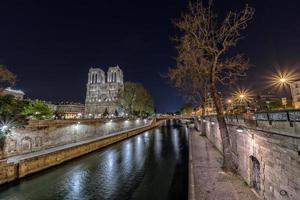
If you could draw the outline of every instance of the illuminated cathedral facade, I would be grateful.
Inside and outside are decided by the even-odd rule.
[[[88,76],[88,80],[87,87],[85,105],[85,118],[97,118],[106,117],[105,115],[113,116],[114,115],[121,112],[118,106],[117,101],[119,91],[124,89],[123,77],[123,73],[119,66],[109,67],[107,74],[100,68],[90,68]]]

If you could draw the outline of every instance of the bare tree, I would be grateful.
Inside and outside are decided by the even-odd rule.
[[[0,94],[4,88],[11,85],[14,85],[16,80],[16,76],[11,72],[3,65],[0,65]]]
[[[209,81],[209,89],[215,104],[217,114],[217,118],[222,139],[223,151],[223,167],[226,169],[233,169],[233,162],[230,149],[230,145],[229,134],[226,125],[224,115],[224,109],[217,90],[218,84],[228,85],[233,83],[238,79],[246,76],[245,72],[249,66],[249,61],[241,53],[234,56],[229,56],[228,51],[236,46],[237,42],[242,38],[240,32],[247,28],[247,23],[251,20],[254,14],[255,10],[247,5],[241,12],[229,12],[220,24],[217,18],[217,14],[212,11],[212,1],[209,1],[208,5],[204,5],[201,1],[198,1],[189,5],[188,9],[175,24],[176,26],[183,34],[182,38],[188,40],[188,44],[192,45],[193,51],[197,52],[197,59],[204,61],[207,64],[201,66],[202,71],[207,72]],[[182,57],[183,60],[190,60],[190,56],[182,55],[179,53],[178,58]]]
[[[193,44],[189,44],[189,40],[184,37],[175,39],[177,44],[177,48],[178,54],[176,67],[169,69],[168,74],[168,78],[172,81],[174,85],[187,100],[187,101],[191,103],[195,106],[201,106],[202,113],[201,114],[203,119],[205,113],[205,105],[207,100],[208,80],[208,75],[207,71],[205,67],[202,66],[206,64],[201,58],[201,52],[194,51]],[[204,136],[205,132],[205,127],[203,122],[201,132]]]

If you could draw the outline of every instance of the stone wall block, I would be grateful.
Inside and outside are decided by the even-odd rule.
[[[232,139],[236,139],[234,143],[236,147],[232,146],[238,154],[234,156],[237,161],[239,174],[243,177],[248,184],[251,184],[252,169],[253,165],[250,156],[255,156],[260,163],[260,167],[261,189],[260,194],[263,199],[299,199],[300,195],[300,191],[299,187],[300,183],[300,157],[298,153],[300,150],[300,123],[298,122],[293,123],[294,127],[290,127],[290,123],[286,121],[273,121],[271,126],[268,121],[257,121],[258,126],[256,129],[252,126],[247,127],[248,123],[244,124],[240,122],[229,122],[228,129]],[[221,139],[219,131],[206,125],[207,137],[220,151],[221,149]],[[242,126],[244,126],[244,131],[240,133],[236,130],[237,126]],[[280,193],[281,189],[287,192],[288,196],[282,196]]]

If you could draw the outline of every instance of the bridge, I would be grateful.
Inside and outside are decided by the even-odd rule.
[[[158,120],[165,120],[172,119],[176,119],[180,120],[181,119],[191,120],[195,117],[187,115],[186,115],[162,115],[155,118]]]

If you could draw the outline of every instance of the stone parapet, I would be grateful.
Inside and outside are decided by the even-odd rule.
[[[139,127],[149,124],[151,120],[136,119],[132,120],[118,119],[109,120],[111,119],[93,119],[89,120],[40,120],[30,121],[26,127],[22,129],[13,129],[7,138],[5,143],[5,147],[2,156],[4,158],[43,150],[68,144],[99,137],[109,135],[121,131]]]
[[[153,120],[151,124],[148,124],[141,127],[129,130],[125,130],[117,133],[101,137],[102,138],[87,141],[79,142],[76,144],[69,147],[56,149],[52,151],[47,150],[43,152],[42,151],[36,154],[32,152],[32,156],[28,155],[23,157],[17,156],[17,159],[11,158],[4,160],[0,161],[0,185],[29,175],[60,164],[67,161],[78,157],[112,144],[123,140],[156,127],[160,125],[160,123]]]

